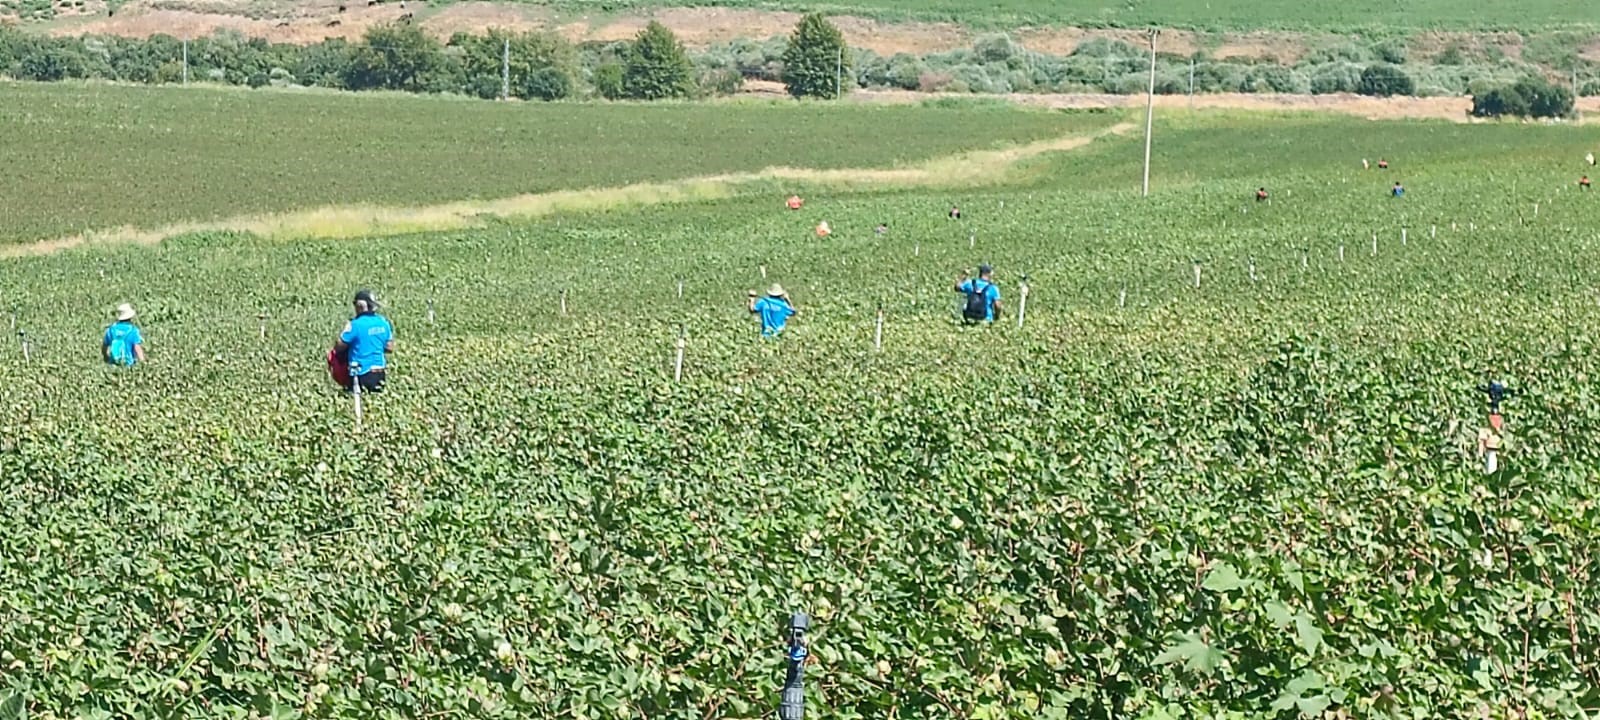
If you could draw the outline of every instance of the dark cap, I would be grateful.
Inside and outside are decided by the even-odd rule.
[[[992,265],[984,264],[980,265],[978,271],[980,275],[986,275],[991,274],[993,270]]]
[[[356,292],[354,299],[355,302],[366,302],[375,306],[376,301],[372,291],[367,289],[361,289]]]

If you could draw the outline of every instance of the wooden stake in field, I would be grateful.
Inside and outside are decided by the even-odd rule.
[[[884,319],[884,312],[881,302],[877,309],[876,318],[874,340],[874,350],[881,352],[882,344],[882,338]]]
[[[971,231],[969,234],[969,248],[975,248],[975,231]]]
[[[686,343],[686,332],[684,326],[680,325],[678,337],[676,341],[676,354],[674,376],[675,382],[681,382]]]
[[[357,362],[352,361],[349,365],[350,376],[352,383],[351,389],[352,391],[355,426],[358,431],[362,428],[363,420],[362,390],[359,378],[359,372],[360,368]]]
[[[681,300],[683,296],[684,282],[680,277],[677,281],[677,297]]]
[[[920,256],[920,242],[916,242],[914,246],[914,257]]]
[[[1373,232],[1371,240],[1371,255],[1375,257],[1377,253],[1377,241],[1376,234]]]
[[[1018,313],[1018,329],[1022,328],[1024,324],[1027,301],[1029,293],[1029,288],[1026,278],[1023,274],[1019,289],[1020,295]]]
[[[759,269],[760,269],[760,274],[762,279],[765,280],[767,277],[767,270],[765,265],[761,265]]]

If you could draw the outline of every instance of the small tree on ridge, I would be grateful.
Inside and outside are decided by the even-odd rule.
[[[693,67],[678,39],[667,27],[652,20],[639,34],[629,49],[624,67],[623,85],[624,93],[629,98],[647,100],[689,96],[693,90]]]
[[[842,94],[841,78],[851,73],[850,62],[841,31],[820,14],[810,14],[803,18],[791,36],[783,56],[783,79],[789,93],[796,98],[808,97],[831,98]]]

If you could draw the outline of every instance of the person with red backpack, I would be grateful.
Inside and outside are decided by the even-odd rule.
[[[387,356],[394,351],[393,328],[389,321],[378,313],[378,304],[371,290],[361,290],[356,293],[354,301],[355,317],[345,325],[328,356],[328,366],[331,377],[348,392],[358,383],[364,393],[381,393],[386,380]]]
[[[970,278],[965,271],[958,276],[955,286],[955,292],[964,294],[966,298],[961,316],[966,324],[977,324],[993,322],[999,314],[1001,295],[999,287],[992,279],[993,268],[986,264],[980,266],[977,278]]]

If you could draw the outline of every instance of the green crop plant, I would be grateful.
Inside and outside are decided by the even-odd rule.
[[[670,207],[615,208],[463,231],[291,242],[220,232],[0,261],[0,311],[34,342],[31,360],[0,344],[0,673],[0,694],[25,697],[30,717],[763,717],[771,714],[783,673],[781,621],[793,609],[814,615],[811,713],[825,718],[1575,717],[1600,706],[1600,592],[1592,566],[1600,550],[1600,396],[1596,396],[1600,201],[1573,186],[1595,135],[1583,128],[1201,114],[1157,117],[1151,199],[1138,199],[1141,139],[1114,136],[1026,163],[1008,183],[970,189],[804,188],[804,210],[784,210],[786,188]],[[319,362],[357,286],[376,287],[399,331],[389,393],[368,400],[360,433]],[[955,272],[990,261],[1009,302],[1029,275],[1028,323],[966,329],[956,323]],[[1512,383],[1504,472],[1485,477],[1471,451],[1485,372]],[[126,373],[101,367],[96,350],[105,312],[124,300],[139,305],[151,361]],[[745,291],[781,281],[803,311],[780,342],[762,341],[743,306]],[[1015,118],[995,108],[907,108],[906,126],[954,117]],[[687,336],[683,382],[671,379],[679,326]],[[882,351],[872,350],[877,307],[886,315]]]

